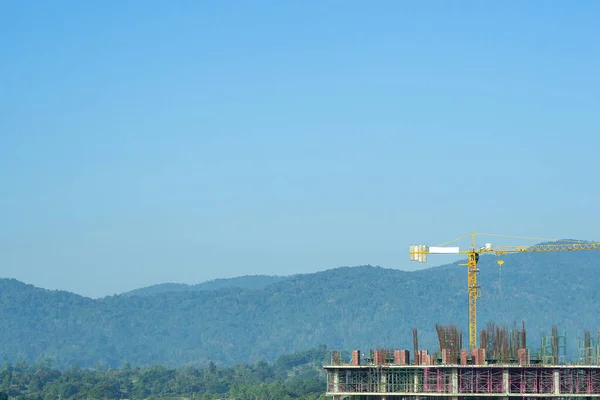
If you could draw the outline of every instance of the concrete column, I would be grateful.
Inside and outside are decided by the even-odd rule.
[[[333,392],[335,393],[339,392],[339,370],[335,369],[333,373]]]
[[[418,373],[418,369],[414,369],[413,386],[413,391],[415,394],[420,392],[419,386],[420,382]],[[420,397],[415,395],[414,400],[420,400]]]
[[[387,392],[387,372],[383,370],[380,379],[380,386],[379,391],[385,393]]]
[[[560,393],[560,371],[559,369],[555,369],[553,372],[554,384],[554,395],[559,395]]]
[[[451,392],[454,394],[458,394],[458,368],[452,368],[451,371]]]
[[[504,394],[508,395],[510,392],[510,379],[509,372],[508,368],[504,368],[502,372],[503,374],[503,390]]]
[[[420,391],[419,388],[419,381],[418,370],[416,369],[414,369],[413,386],[413,391],[414,393],[418,393]]]

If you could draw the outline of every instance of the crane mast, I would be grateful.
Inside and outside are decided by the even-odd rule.
[[[477,276],[478,270],[477,266],[479,257],[479,254],[474,251],[470,251],[468,255],[468,261],[467,265],[468,271],[468,291],[469,313],[469,350],[477,348],[476,337],[477,339],[477,300],[479,296],[479,287],[477,283]]]
[[[547,243],[536,244],[529,246],[493,246],[489,243],[478,249],[476,246],[475,240],[477,233],[471,233],[471,244],[468,250],[462,250],[458,247],[449,247],[445,245],[465,238],[461,237],[435,247],[430,247],[426,245],[411,245],[409,252],[411,261],[426,262],[428,254],[462,254],[467,255],[467,264],[459,264],[467,267],[469,324],[469,350],[477,348],[477,300],[480,296],[477,278],[479,258],[480,254],[489,254],[502,255],[510,253],[521,253],[571,251],[577,251],[600,250],[600,242]],[[502,236],[512,238],[535,240],[551,240],[556,241],[556,239],[547,239],[489,234],[478,234],[489,236]]]

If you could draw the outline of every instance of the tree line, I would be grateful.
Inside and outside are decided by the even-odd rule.
[[[251,364],[237,364],[227,367],[219,367],[211,361],[205,368],[190,366],[173,369],[158,365],[142,367],[133,367],[128,363],[117,369],[99,367],[88,369],[80,368],[75,364],[64,370],[54,369],[50,360],[29,364],[22,362],[13,365],[6,362],[0,371],[0,400],[10,399],[19,400],[48,400],[111,399],[144,399],[259,400],[292,400],[324,400],[325,380],[321,367],[326,356],[326,347],[317,348],[294,354],[280,357],[272,364],[262,361]]]

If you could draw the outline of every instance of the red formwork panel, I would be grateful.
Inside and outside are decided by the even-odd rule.
[[[518,349],[517,352],[518,364],[524,366],[528,366],[530,363],[530,354],[529,349]]]
[[[479,348],[472,350],[471,355],[472,363],[475,365],[485,365],[485,357],[486,357],[485,353],[485,349]]]
[[[352,359],[351,364],[356,366],[360,365],[360,350],[353,350],[352,353]]]
[[[466,349],[462,349],[460,352],[460,364],[463,365],[467,365],[467,351]]]
[[[410,360],[410,354],[408,350],[395,350],[394,355],[394,361],[396,365],[405,365],[409,364]]]
[[[375,365],[382,365],[386,363],[386,350],[384,349],[379,349],[374,351],[374,359],[373,361]]]
[[[420,350],[419,353],[419,364],[422,365],[429,365],[430,363],[429,355],[427,350]]]
[[[445,365],[456,364],[456,360],[453,360],[452,357],[452,353],[450,349],[443,349],[441,353],[442,357],[442,364]]]

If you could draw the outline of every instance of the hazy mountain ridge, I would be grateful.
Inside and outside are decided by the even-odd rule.
[[[125,296],[150,296],[162,293],[190,291],[207,291],[232,288],[251,289],[261,289],[271,284],[289,278],[282,276],[258,275],[247,275],[233,278],[220,278],[193,285],[178,283],[164,283],[133,290],[122,294]]]
[[[458,323],[466,334],[467,314],[466,269],[453,264],[411,272],[366,266],[338,268],[312,274],[296,275],[275,280],[261,288],[241,288],[230,282],[220,282],[215,290],[160,291],[153,295],[116,295],[94,300],[70,293],[40,289],[14,280],[0,279],[1,320],[0,329],[0,361],[31,361],[50,356],[61,367],[76,362],[81,366],[92,366],[100,362],[114,366],[126,361],[139,365],[158,363],[167,365],[204,364],[209,360],[223,363],[252,362],[262,358],[273,360],[279,355],[321,345],[348,350],[383,345],[410,349],[412,345],[411,329],[415,325],[419,330],[422,347],[436,350],[435,322]],[[490,320],[500,323],[526,320],[530,348],[538,346],[540,332],[559,322],[559,330],[568,330],[569,347],[576,350],[576,339],[586,327],[594,331],[600,327],[600,317],[597,312],[600,301],[600,254],[592,252],[504,255],[500,287],[498,266],[494,256],[482,256],[480,263],[481,298],[478,304],[480,329]]]

